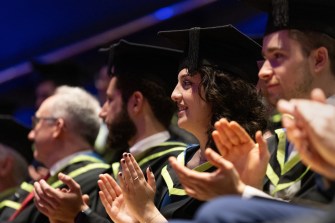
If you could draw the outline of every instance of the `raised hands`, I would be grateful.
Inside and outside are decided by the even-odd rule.
[[[80,185],[76,182],[70,177],[59,172],[58,177],[63,183],[67,185],[69,189],[56,189],[51,187],[46,181],[42,180],[34,183],[34,188],[35,200],[34,198],[35,205],[44,215],[48,216],[51,222],[73,222],[76,215],[82,210],[88,208],[87,204],[84,202],[88,202],[88,196],[82,196]]]
[[[151,172],[149,168],[146,171],[148,182],[145,178],[141,169],[134,158],[130,153],[125,153],[121,161],[122,173],[119,173],[118,178],[125,202],[131,214],[132,215],[141,222],[153,223],[156,222],[166,222],[166,219],[163,217],[155,206],[153,201],[156,189],[154,174]]]
[[[175,158],[170,158],[170,163],[174,169],[187,194],[199,200],[208,200],[221,195],[234,194],[242,195],[246,184],[261,189],[267,166],[269,159],[269,154],[266,142],[263,139],[261,132],[256,133],[257,144],[253,141],[244,129],[237,123],[233,121],[229,123],[226,119],[222,119],[215,124],[216,129],[212,134],[214,140],[221,155],[210,149],[207,149],[205,154],[209,162],[218,168],[212,173],[204,172],[198,172],[190,169],[178,163]]]
[[[319,89],[312,90],[311,99],[313,100],[300,99],[296,99],[288,101],[280,100],[277,106],[279,111],[286,114],[290,114],[290,116],[283,115],[283,119],[282,121],[283,125],[286,129],[288,137],[294,144],[296,149],[299,153],[302,161],[307,165],[308,165],[315,171],[330,179],[335,180],[335,147],[333,141],[335,133],[335,107],[331,105],[325,104],[326,99],[324,93]]]
[[[131,223],[138,222],[136,218],[132,216],[128,209],[126,204],[125,203],[121,189],[117,183],[115,181],[109,174],[101,174],[99,177],[98,184],[100,189],[99,193],[102,203],[104,206],[110,218],[116,223]]]
[[[98,182],[100,189],[99,195],[104,206],[108,214],[115,223],[131,223],[135,222],[158,223],[167,222],[165,218],[160,213],[153,203],[156,187],[154,175],[149,168],[146,170],[147,180],[145,178],[141,169],[134,158],[130,153],[124,153],[120,162],[123,171],[118,174],[119,186],[111,176],[107,174],[100,175],[100,179]]]
[[[218,169],[213,172],[199,172],[190,169],[178,163],[175,157],[170,157],[169,160],[171,165],[177,174],[179,179],[188,195],[195,198],[199,200],[209,200],[216,197],[221,195],[232,194],[242,194],[244,190],[245,185],[240,179],[239,175],[231,162],[228,161],[211,149],[207,149],[205,152],[208,161],[218,168]]]
[[[239,174],[241,179],[245,184],[261,189],[266,170],[270,155],[265,140],[264,140],[260,131],[256,132],[256,137],[257,145],[253,140],[243,128],[235,121],[229,122],[224,118],[215,123],[216,130],[212,133],[213,138],[218,149],[222,156],[233,164]]]

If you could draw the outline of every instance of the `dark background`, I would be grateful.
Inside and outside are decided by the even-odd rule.
[[[1,2],[0,9],[0,110],[10,108],[15,111],[33,107],[36,75],[32,70],[30,61],[37,61],[41,63],[53,63],[65,60],[70,60],[85,70],[87,74],[83,79],[84,87],[94,93],[93,77],[101,65],[106,63],[107,55],[97,51],[102,47],[106,47],[122,38],[135,42],[169,46],[156,36],[157,32],[163,30],[184,29],[197,26],[206,27],[232,24],[251,37],[260,42],[266,18],[264,14],[243,4],[237,0],[118,0],[10,0]]]

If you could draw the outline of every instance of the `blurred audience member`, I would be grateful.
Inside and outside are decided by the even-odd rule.
[[[22,182],[29,179],[28,170],[28,164],[32,159],[32,155],[31,142],[28,140],[27,135],[29,133],[29,129],[24,126],[16,121],[10,116],[4,115],[0,115],[0,181],[0,201],[6,199],[12,195],[16,190]]]
[[[43,184],[48,184],[55,188],[64,188],[66,184],[62,183],[67,179],[62,178],[60,172],[71,175],[80,185],[82,192],[89,194],[96,188],[98,176],[111,166],[105,164],[93,150],[94,141],[98,133],[101,121],[98,116],[100,109],[99,103],[92,95],[80,88],[76,87],[61,86],[57,88],[55,93],[42,102],[33,119],[33,128],[28,135],[30,140],[34,141],[34,158],[42,163],[49,169],[50,176],[40,181]],[[39,223],[49,222],[45,215],[38,211],[33,201],[34,195],[32,182],[24,182],[12,197],[5,201],[4,206],[0,213],[0,221]],[[79,211],[72,209],[71,213],[75,214]],[[45,196],[53,196],[50,192]],[[94,207],[94,201],[90,202]],[[60,179],[57,178],[60,173]],[[34,199],[39,199],[39,196]]]

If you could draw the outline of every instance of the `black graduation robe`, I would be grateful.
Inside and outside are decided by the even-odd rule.
[[[278,129],[272,139],[268,141],[269,150],[273,152],[270,158],[269,164],[267,169],[265,185],[263,189],[266,192],[273,195],[277,192],[279,192],[288,188],[296,182],[300,183],[299,187],[293,197],[280,197],[288,200],[293,203],[301,204],[320,205],[330,203],[333,197],[328,194],[323,192],[316,184],[318,175],[303,164],[300,160],[299,155],[297,155],[288,161],[285,161],[285,157],[287,152],[287,149],[290,143],[286,138],[286,134],[284,129]],[[270,184],[275,185],[275,191],[270,191]]]
[[[165,218],[170,219],[192,219],[194,215],[198,209],[204,202],[191,197],[187,195],[179,181],[177,176],[175,172],[168,163],[161,171],[161,175],[157,181],[157,189],[155,199],[155,203],[158,208]],[[190,145],[186,151],[178,155],[177,159],[181,164],[185,165],[199,148],[199,145]],[[211,172],[217,169],[208,162],[207,162],[193,169],[201,172]]]
[[[164,142],[145,151],[141,156],[136,159],[145,175],[146,171],[149,165],[155,176],[156,181],[160,176],[161,170],[168,162],[168,158],[171,156],[177,157],[176,156],[186,149],[186,144],[179,142],[173,141],[167,140],[169,141]],[[97,206],[92,213],[86,216],[82,215],[75,223],[105,223],[111,221],[105,212],[105,210],[101,202],[100,202],[98,193],[100,188],[97,188],[95,197],[97,198],[96,202]],[[113,168],[112,172],[109,173],[115,177],[120,170],[120,166],[119,163],[112,164]]]
[[[67,166],[60,171],[73,177],[76,182],[81,185],[81,189],[83,194],[90,194],[96,189],[97,185],[97,181],[100,174],[105,172],[111,166],[98,159],[90,155],[80,155],[75,157],[69,162]],[[49,222],[47,217],[45,216],[36,208],[32,199],[28,204],[12,222],[23,223],[40,223]],[[33,188],[33,182],[29,183],[24,182],[14,196],[11,197],[10,201],[20,203],[23,201]],[[16,210],[9,206],[5,206],[1,211],[0,222],[7,221],[10,217]],[[58,180],[57,174],[46,180],[51,185],[56,188],[62,188],[66,186],[62,182]],[[94,201],[91,205],[96,205]]]

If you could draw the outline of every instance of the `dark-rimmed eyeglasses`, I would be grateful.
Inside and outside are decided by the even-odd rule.
[[[36,128],[35,127],[41,120],[52,121],[56,121],[57,119],[58,118],[50,117],[39,117],[33,116],[31,117],[32,121],[32,128]]]

